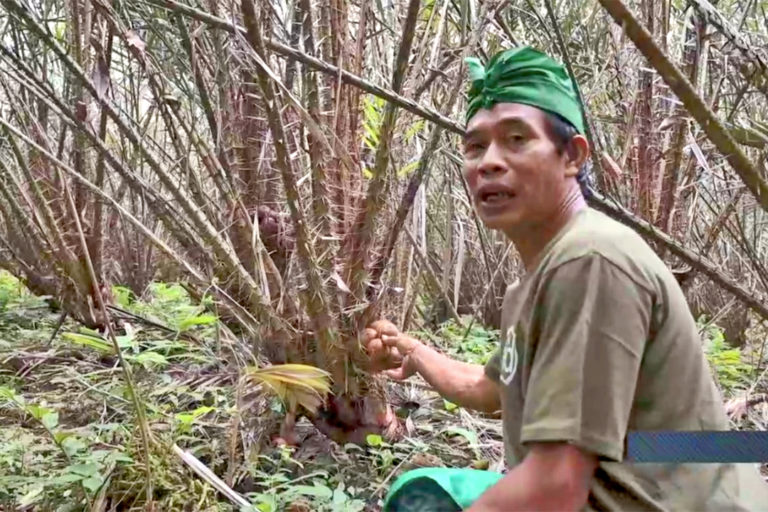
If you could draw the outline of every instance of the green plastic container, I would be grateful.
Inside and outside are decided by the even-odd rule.
[[[458,512],[467,508],[479,498],[486,490],[503,478],[503,474],[488,471],[469,469],[437,468],[421,468],[404,473],[396,480],[387,494],[382,512]]]

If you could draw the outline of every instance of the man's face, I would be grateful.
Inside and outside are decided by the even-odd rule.
[[[489,110],[482,109],[472,117],[468,124],[464,147],[465,173],[477,212],[487,227],[504,231],[515,230],[525,227],[530,228],[547,221],[563,202],[571,184],[569,178],[574,178],[579,168],[570,161],[566,151],[559,154],[549,132],[546,114],[538,108],[516,103],[499,103]]]

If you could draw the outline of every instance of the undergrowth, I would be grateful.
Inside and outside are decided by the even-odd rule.
[[[297,425],[300,443],[296,448],[273,444],[284,408],[276,398],[252,393],[237,385],[239,374],[248,362],[243,355],[250,345],[221,326],[211,303],[195,304],[180,284],[154,283],[139,297],[118,286],[113,291],[120,328],[116,341],[133,370],[138,394],[145,409],[153,439],[150,455],[155,510],[216,512],[229,510],[349,512],[378,511],[387,488],[399,474],[414,467],[439,465],[499,469],[503,460],[500,421],[467,412],[414,382],[390,386],[391,400],[408,434],[399,443],[388,443],[378,436],[369,436],[366,446],[339,446],[319,434],[305,419]],[[111,345],[102,333],[88,330],[68,320],[56,337],[52,336],[61,315],[42,298],[33,296],[14,278],[0,271],[0,510],[72,511],[143,510],[146,480],[145,459],[130,397]],[[465,317],[462,326],[451,319],[432,332],[413,333],[436,343],[444,351],[462,360],[485,364],[497,346],[499,331],[489,330]],[[701,319],[700,325],[706,354],[727,397],[749,387],[755,373],[741,351],[729,346],[720,328]],[[176,455],[174,445],[188,452],[242,496],[250,505],[239,509]]]
[[[499,331],[490,329],[472,320],[470,316],[464,316],[460,325],[454,318],[442,323],[434,333],[424,332],[418,332],[414,335],[434,340],[448,354],[458,359],[477,364],[486,364],[498,345]]]
[[[744,361],[741,350],[730,346],[725,338],[724,331],[714,323],[709,322],[703,316],[699,321],[699,330],[701,334],[705,354],[712,370],[721,389],[726,396],[731,396],[739,390],[749,387],[750,380],[753,376],[753,367]]]
[[[238,347],[248,345],[221,326],[209,303],[194,304],[180,284],[153,283],[142,297],[133,296],[126,288],[115,287],[113,292],[120,329],[116,340],[133,371],[138,394],[145,408],[153,440],[150,456],[155,511],[221,511],[238,509],[204,479],[195,474],[172,450],[174,444],[190,453],[250,503],[244,510],[271,512],[280,510],[350,512],[378,510],[387,487],[400,472],[423,465],[488,467],[502,458],[499,422],[475,417],[419,387],[393,386],[392,400],[409,433],[401,442],[390,444],[373,435],[365,446],[338,446],[321,435],[304,419],[297,425],[301,443],[296,448],[273,444],[284,406],[273,398],[238,389],[238,373],[248,361],[238,361]],[[0,510],[72,511],[91,510],[143,510],[145,486],[145,457],[129,395],[110,341],[101,333],[85,329],[67,319],[57,337],[52,335],[61,315],[7,274],[0,273]],[[494,337],[475,327],[465,341],[456,326],[446,325],[440,331],[455,354],[477,362],[488,356]]]

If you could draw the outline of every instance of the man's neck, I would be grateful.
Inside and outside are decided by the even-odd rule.
[[[579,190],[567,195],[558,208],[545,221],[505,232],[515,245],[527,271],[531,271],[536,265],[542,252],[546,247],[568,223],[575,216],[587,207],[586,201]]]

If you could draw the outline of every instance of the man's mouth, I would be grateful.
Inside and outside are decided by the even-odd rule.
[[[490,184],[486,184],[480,187],[476,196],[478,199],[481,206],[488,207],[494,207],[503,205],[515,197],[515,193],[510,187],[496,183],[492,183]]]
[[[495,204],[503,202],[515,196],[512,193],[504,191],[500,191],[496,192],[487,192],[480,195],[481,202],[487,204]]]

